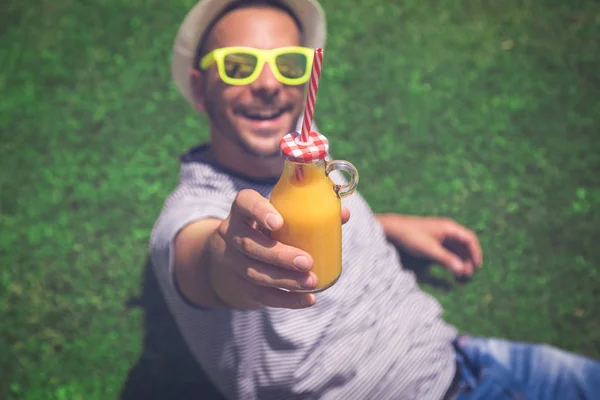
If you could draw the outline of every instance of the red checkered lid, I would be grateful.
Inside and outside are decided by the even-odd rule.
[[[301,136],[300,132],[291,132],[283,137],[280,142],[280,148],[283,155],[287,160],[302,163],[309,163],[324,160],[328,153],[329,144],[327,138],[323,135],[317,132],[311,131],[309,136],[310,140],[308,143],[301,142]]]

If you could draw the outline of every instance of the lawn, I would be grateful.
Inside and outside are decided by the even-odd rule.
[[[484,251],[484,268],[468,283],[456,282],[438,268],[430,270],[434,278],[449,282],[445,287],[424,283],[422,287],[436,296],[444,306],[446,319],[463,331],[525,341],[544,342],[600,359],[600,3],[594,0],[440,0],[436,1],[322,0],[330,26],[316,113],[322,132],[331,140],[333,156],[353,161],[361,173],[360,190],[375,210],[451,217],[477,231]],[[177,182],[178,154],[209,137],[204,118],[183,102],[170,79],[170,50],[179,23],[194,0],[116,0],[6,0],[0,16],[0,399],[119,399],[129,372],[144,352],[144,312],[133,300],[141,294],[150,232],[164,200]]]

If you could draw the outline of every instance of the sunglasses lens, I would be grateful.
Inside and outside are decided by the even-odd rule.
[[[307,58],[304,54],[294,53],[286,53],[280,55],[276,57],[276,64],[279,71],[284,77],[291,79],[297,79],[303,77],[309,67]]]
[[[229,78],[236,79],[241,79],[246,78],[252,74],[256,68],[257,64],[257,60],[256,56],[250,54],[242,53],[234,53],[228,54],[224,57],[224,66],[225,72]]]

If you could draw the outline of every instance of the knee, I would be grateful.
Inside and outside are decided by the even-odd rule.
[[[547,344],[540,345],[539,357],[537,357],[537,366],[545,369],[547,374],[556,379],[565,383],[575,383],[584,379],[587,372],[589,361],[585,358]]]

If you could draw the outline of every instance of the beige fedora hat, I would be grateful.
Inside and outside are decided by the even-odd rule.
[[[221,12],[232,3],[240,0],[201,0],[189,11],[179,29],[173,48],[172,71],[173,78],[182,95],[192,104],[194,103],[191,87],[191,71],[195,59],[197,48],[208,27]],[[304,46],[315,48],[324,47],[326,36],[326,23],[325,14],[319,3],[315,0],[277,0],[291,10],[302,25],[304,38]]]

